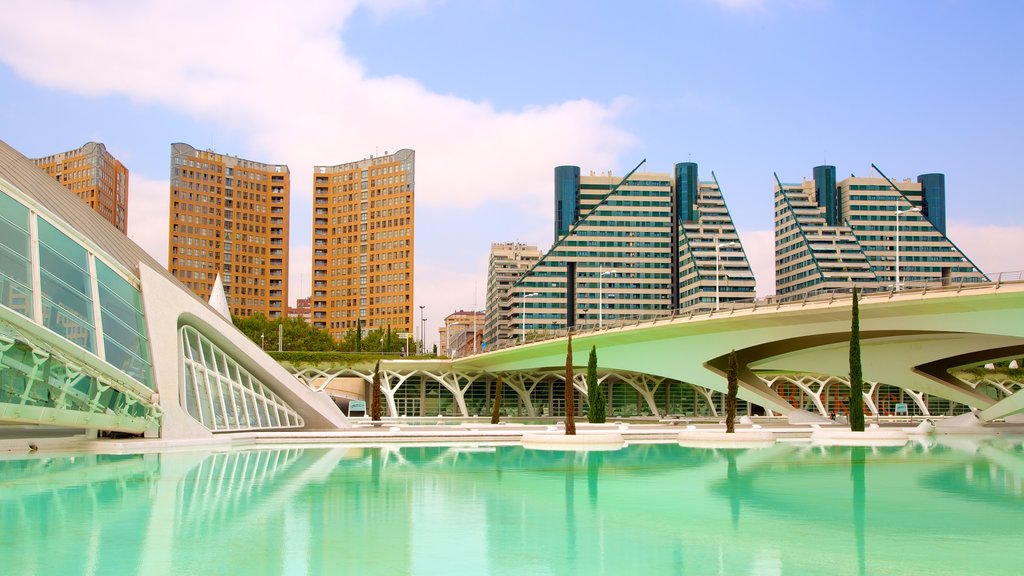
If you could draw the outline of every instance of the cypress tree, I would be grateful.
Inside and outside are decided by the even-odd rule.
[[[592,347],[588,361],[587,378],[588,399],[589,399],[588,421],[591,423],[604,423],[606,420],[606,400],[603,389],[597,377],[597,360],[596,347]]]
[[[361,352],[362,335],[361,324],[361,318],[357,318],[356,335],[355,348],[355,352]]]
[[[726,433],[735,433],[735,422],[737,407],[738,379],[738,362],[735,350],[732,350],[729,355],[727,373],[726,420]]]
[[[375,366],[372,383],[371,396],[371,405],[370,412],[372,421],[380,421],[382,409],[381,404],[381,385],[379,369],[380,361],[378,360]]]
[[[500,419],[500,412],[502,401],[502,393],[503,383],[500,373],[496,379],[495,392],[492,409],[491,420],[491,424],[498,424]]]
[[[858,289],[853,287],[851,330],[850,334],[849,357],[850,372],[849,376],[850,392],[850,399],[849,403],[850,413],[849,420],[852,431],[865,431],[865,421],[863,403],[863,390],[864,386],[862,373],[859,320]]]
[[[575,435],[576,431],[574,417],[575,408],[574,389],[573,383],[574,377],[573,370],[572,347],[572,334],[569,330],[567,340],[567,345],[566,364],[564,393],[565,407],[565,435]]]

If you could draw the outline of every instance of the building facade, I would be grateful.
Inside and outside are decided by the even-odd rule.
[[[677,163],[671,173],[630,172],[625,178],[608,174],[581,176],[578,166],[555,167],[555,241],[551,249],[511,287],[510,321],[518,328],[520,339],[528,338],[531,331],[544,332],[576,327],[595,328],[632,318],[678,310],[709,310],[738,301],[755,298],[754,278],[714,174],[709,182],[699,180],[697,163]]]
[[[481,311],[469,311],[459,310],[445,317],[443,325],[438,329],[440,349],[445,356],[455,358],[475,353],[482,350],[483,337],[486,319],[485,312]]]
[[[288,166],[262,163],[209,151],[198,150],[187,144],[177,143],[171,146],[170,217],[168,268],[172,274],[203,299],[208,299],[217,275],[221,275],[231,314],[244,317],[259,313],[271,319],[285,318],[287,312],[288,296],[290,178]]]
[[[483,347],[490,349],[510,344],[516,338],[516,327],[512,321],[511,311],[514,295],[510,290],[522,274],[533,266],[541,258],[542,253],[536,246],[515,242],[508,243],[492,243],[488,263],[484,331],[482,337]]]
[[[394,153],[339,165],[314,167],[313,266],[312,322],[315,327],[328,331],[335,338],[340,340],[349,329],[359,327],[364,330],[385,329],[400,332],[413,332],[415,152],[406,148]]]
[[[898,289],[908,285],[940,284],[987,281],[987,277],[946,237],[945,179],[943,174],[923,174],[914,181],[893,182],[879,172],[879,177],[850,177],[837,182],[835,167],[826,165],[813,168],[813,179],[796,184],[785,184],[775,178],[776,295],[785,299],[803,298],[818,292],[849,289],[854,286],[870,289]]]
[[[102,143],[88,142],[80,148],[40,158],[32,159],[34,163],[57,181],[80,197],[92,208],[118,229],[123,235],[127,233],[129,174],[128,169],[110,153]]]
[[[104,219],[9,146],[0,143],[0,424],[39,424],[76,429],[111,431],[169,439],[212,438],[214,433],[288,429],[320,430],[348,426],[347,421],[326,394],[314,392],[300,383],[216,311],[131,240],[106,224]]]

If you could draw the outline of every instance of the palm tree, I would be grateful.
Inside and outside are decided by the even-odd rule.
[[[852,431],[864,431],[865,425],[863,402],[863,390],[864,386],[862,372],[860,345],[858,290],[855,286],[853,290],[851,328],[849,350],[849,356],[850,376],[849,380],[850,388],[850,415],[849,420]]]
[[[735,433],[735,422],[737,406],[738,380],[737,382],[738,366],[738,362],[735,350],[731,350],[728,358],[727,379],[726,414],[726,433]]]
[[[568,331],[565,379],[565,435],[575,435],[576,431],[574,419],[575,405],[573,381],[574,377],[573,371],[572,348],[572,333]]]

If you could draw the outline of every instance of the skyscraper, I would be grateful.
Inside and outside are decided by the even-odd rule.
[[[415,164],[415,151],[403,148],[395,153],[332,166],[314,166],[313,263],[312,321],[315,327],[326,330],[338,340],[348,330],[358,326],[365,330],[384,329],[412,333],[413,324]]]
[[[606,174],[581,176],[578,166],[555,167],[555,241],[551,249],[511,287],[510,319],[518,328],[520,339],[531,331],[546,331],[578,326],[594,327],[640,315],[649,315],[674,310],[713,309],[737,301],[754,299],[754,278],[714,174],[710,181],[699,181],[697,163],[677,163],[672,173],[631,172],[624,178]]]
[[[124,234],[127,230],[127,209],[129,182],[129,171],[115,157],[110,154],[102,143],[88,142],[80,148],[40,158],[33,159],[33,162],[67,188],[83,199],[86,203]]]
[[[267,164],[209,151],[198,150],[187,144],[177,143],[171,146],[171,180],[169,250],[169,271],[202,298],[208,299],[217,274],[221,274],[229,306],[233,315],[244,316],[260,313],[271,319],[286,317],[288,303],[289,215],[290,176],[288,166]]]
[[[926,174],[913,181],[893,182],[879,172],[880,177],[850,177],[837,182],[835,166],[818,166],[813,169],[814,179],[786,185],[777,179],[775,189],[776,293],[782,298],[799,298],[818,292],[853,287],[898,289],[908,285],[987,281],[986,277],[956,246],[946,235],[945,179],[943,174]]]
[[[542,253],[536,246],[515,242],[508,243],[492,243],[488,263],[485,320],[483,339],[486,348],[491,349],[505,345],[516,338],[516,327],[511,319],[510,312],[515,295],[510,290],[520,276],[541,258]]]

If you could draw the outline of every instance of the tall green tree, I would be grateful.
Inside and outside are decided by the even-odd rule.
[[[591,423],[604,423],[606,420],[606,400],[603,388],[597,376],[597,358],[596,347],[592,347],[588,360],[587,377],[588,403],[589,401],[588,420]]]
[[[498,424],[500,420],[500,414],[501,410],[503,385],[502,377],[499,373],[496,378],[495,391],[493,402],[491,418],[491,424]]]
[[[565,435],[576,435],[575,419],[575,407],[574,388],[573,383],[574,379],[572,349],[572,332],[570,331],[567,338],[567,347],[564,394],[565,412]]]
[[[735,350],[732,350],[729,355],[726,375],[727,379],[726,412],[726,433],[735,433],[735,423],[737,407],[738,381],[738,362]]]
[[[356,332],[355,345],[355,352],[361,352],[362,348],[362,325],[361,318],[357,318]]]
[[[371,403],[370,412],[372,421],[380,421],[382,409],[381,404],[381,384],[379,368],[380,370],[380,359],[376,363],[373,375],[371,390]]]
[[[859,298],[858,287],[853,287],[851,327],[849,349],[849,360],[850,372],[849,376],[850,392],[849,407],[850,411],[849,420],[852,431],[865,431],[865,422],[863,402],[863,393],[864,385],[862,371],[860,340],[859,311]]]

